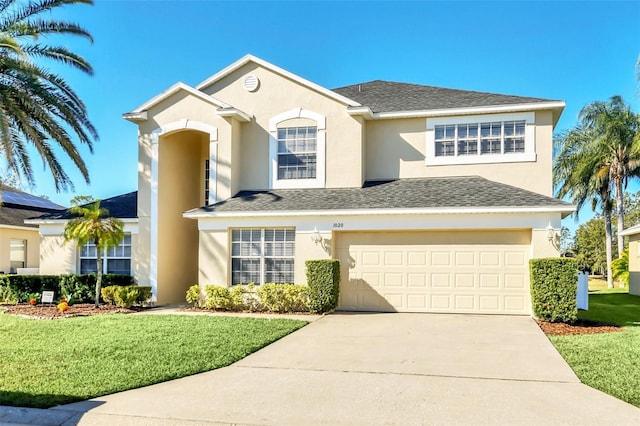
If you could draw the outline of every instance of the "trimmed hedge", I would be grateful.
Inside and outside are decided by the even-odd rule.
[[[106,303],[113,304],[120,307],[128,308],[134,305],[142,305],[151,299],[152,295],[152,291],[150,286],[145,286],[129,285],[127,286],[113,285],[101,288],[101,296]]]
[[[89,303],[95,301],[95,287],[97,274],[48,275],[12,275],[0,275],[0,286],[9,288],[12,293],[16,294],[19,302],[28,302],[30,297],[35,294],[40,294],[44,291],[54,291],[56,300],[66,296],[70,302],[80,303],[85,302]],[[131,285],[135,284],[133,277],[127,275],[107,274],[103,274],[102,286],[121,285]]]
[[[542,320],[554,322],[572,323],[577,320],[577,292],[578,280],[577,276],[578,270],[576,260],[571,258],[541,258],[530,260],[531,294],[534,315]]]
[[[316,313],[322,313],[330,311],[337,307],[339,295],[340,273],[340,264],[338,260],[332,259],[324,259],[322,260],[309,260],[305,262],[307,282],[309,287],[309,311]]]
[[[261,306],[268,311],[273,312],[285,313],[296,312],[304,312],[309,310],[308,306],[309,296],[309,290],[308,286],[291,284],[286,284],[268,283],[258,288],[257,292]]]

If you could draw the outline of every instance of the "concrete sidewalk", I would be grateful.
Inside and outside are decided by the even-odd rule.
[[[51,409],[51,422],[43,425],[147,425],[236,424],[259,425],[330,425],[516,424],[595,424],[640,424],[639,409],[582,384],[530,318],[493,316],[406,314],[335,314],[324,317],[229,367],[181,379]]]

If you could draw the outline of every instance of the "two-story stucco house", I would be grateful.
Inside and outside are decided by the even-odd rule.
[[[340,310],[530,314],[528,259],[559,255],[547,235],[549,225],[559,231],[561,218],[575,210],[573,206],[552,197],[552,131],[565,105],[562,101],[474,92],[383,81],[374,81],[330,90],[248,54],[193,88],[180,82],[123,116],[138,126],[139,177],[137,199],[137,219],[131,239],[131,269],[140,284],[151,285],[158,303],[182,302],[187,288],[192,283],[230,285],[252,282],[305,283],[305,260],[336,257],[341,263]],[[56,238],[53,228],[61,223],[41,221],[41,231],[49,225],[48,238]]]

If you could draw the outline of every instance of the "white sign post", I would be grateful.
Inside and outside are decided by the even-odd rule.
[[[50,304],[53,303],[54,295],[54,291],[43,291],[42,293],[42,297],[41,299],[43,304],[46,303]]]

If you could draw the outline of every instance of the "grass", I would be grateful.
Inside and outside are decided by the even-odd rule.
[[[107,315],[59,320],[34,320],[8,315],[0,315],[0,405],[23,406],[44,408],[87,399],[182,377],[226,366],[304,326],[307,322],[284,319],[265,319],[226,317],[169,315]]]
[[[595,276],[590,276],[588,282],[589,294],[616,293],[628,293],[628,286],[620,287],[618,282],[614,282],[614,288],[610,290],[607,286],[607,281],[599,277]]]
[[[579,311],[579,318],[619,325],[625,328],[620,332],[567,336],[549,336],[550,340],[569,364],[583,383],[616,397],[640,408],[640,297],[618,292],[589,295],[589,311]]]

